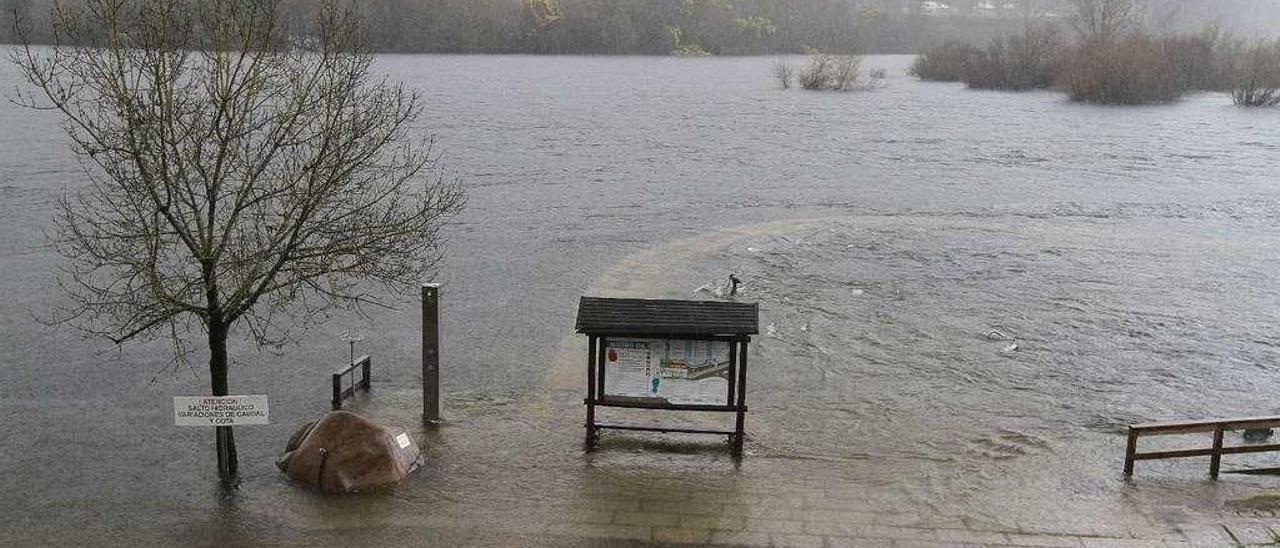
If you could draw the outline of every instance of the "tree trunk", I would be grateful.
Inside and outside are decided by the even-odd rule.
[[[214,320],[209,327],[210,366],[212,395],[217,396],[228,396],[228,363],[226,346],[228,333],[228,327]],[[231,485],[235,483],[238,473],[238,462],[235,445],[233,430],[231,426],[217,426],[215,430],[219,477],[224,484]]]

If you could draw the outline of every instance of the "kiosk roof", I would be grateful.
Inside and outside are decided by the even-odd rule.
[[[737,302],[584,297],[580,301],[576,324],[576,332],[595,335],[677,336],[686,335],[749,335],[758,333],[758,304]]]

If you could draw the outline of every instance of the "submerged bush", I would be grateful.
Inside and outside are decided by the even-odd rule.
[[[1280,39],[1272,41],[1261,41],[1247,47],[1239,47],[1229,59],[1226,70],[1228,74],[1233,102],[1241,106],[1272,107],[1280,106]]]
[[[923,50],[916,58],[908,70],[908,74],[927,81],[959,82],[963,81],[974,59],[983,52],[969,44],[957,41],[948,41],[941,45]]]
[[[1119,105],[1171,103],[1192,90],[1231,92],[1237,105],[1280,106],[1280,40],[1248,45],[1226,37],[1212,26],[1197,34],[1157,36],[1134,31],[1086,32],[1080,42],[1069,46],[1055,27],[1029,25],[1021,34],[994,39],[984,51],[957,41],[923,51],[912,64],[909,73],[927,81],[963,81],[973,89],[1023,90],[1057,87],[1067,92],[1074,101]]]
[[[773,65],[773,75],[780,84],[783,89],[789,89],[794,75],[794,67],[786,61],[782,59],[777,59]]]
[[[1094,40],[1069,48],[1064,55],[1058,75],[1058,82],[1074,101],[1113,105],[1134,105],[1168,103],[1179,99],[1189,88],[1183,76],[1177,70],[1167,42],[1147,35],[1137,34],[1115,40]]]
[[[1030,26],[1020,34],[1008,37],[994,39],[985,51],[980,51],[972,57],[962,79],[970,88],[983,89],[1012,90],[1016,91],[1049,88],[1053,83],[1055,71],[1062,45],[1059,32],[1054,28],[1046,26]]]
[[[855,55],[840,55],[818,54],[811,58],[810,63],[798,74],[798,81],[801,87],[807,90],[823,90],[846,91],[852,89],[858,78],[858,73],[862,58]]]

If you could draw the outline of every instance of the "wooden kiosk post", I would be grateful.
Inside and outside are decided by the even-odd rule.
[[[589,447],[595,444],[602,429],[666,432],[719,434],[727,436],[736,454],[743,448],[746,405],[746,372],[750,335],[758,334],[758,304],[737,302],[600,298],[583,296],[580,301],[576,325],[576,331],[588,336],[586,411],[586,439]],[[599,423],[596,418],[596,407],[734,413],[734,430],[723,430]]]

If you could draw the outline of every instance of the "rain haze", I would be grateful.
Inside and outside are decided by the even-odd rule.
[[[382,1],[0,0],[0,90],[0,416],[0,546],[1189,546],[1280,544],[1280,216],[1280,5],[1271,0],[389,0]]]

